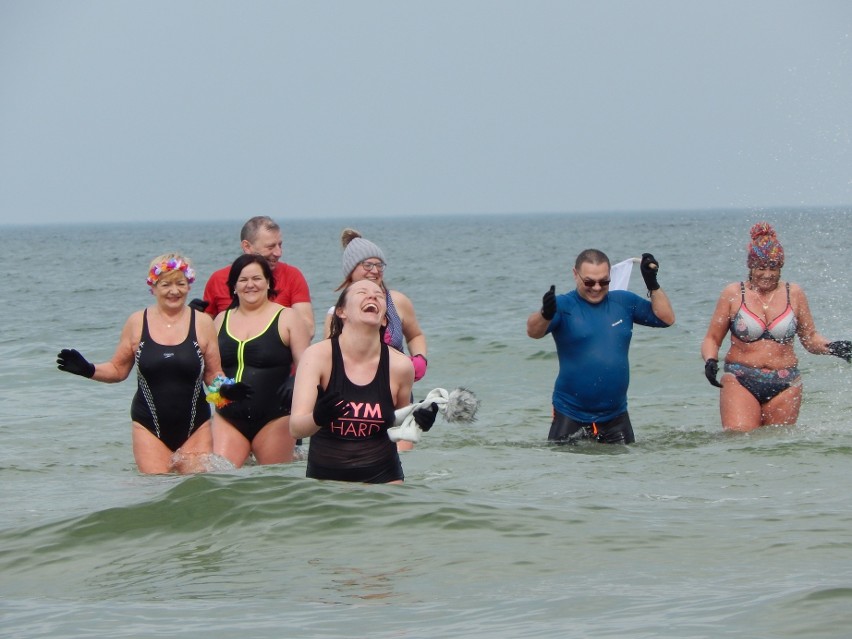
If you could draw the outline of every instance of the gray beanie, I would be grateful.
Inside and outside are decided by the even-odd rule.
[[[372,257],[379,258],[382,262],[386,262],[384,254],[380,248],[372,242],[361,237],[354,237],[347,245],[344,250],[342,260],[342,269],[344,278],[348,278],[358,264],[363,261]]]

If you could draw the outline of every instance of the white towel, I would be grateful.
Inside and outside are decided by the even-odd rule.
[[[635,258],[630,258],[611,266],[610,275],[611,284],[610,282],[609,290],[628,290],[630,277]]]

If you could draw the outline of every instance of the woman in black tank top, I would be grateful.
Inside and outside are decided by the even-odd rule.
[[[212,448],[209,406],[206,402],[204,384],[209,384],[221,373],[220,356],[212,319],[205,314],[187,307],[186,302],[195,275],[189,260],[179,254],[165,254],[154,259],[150,264],[147,281],[155,300],[154,304],[130,315],[124,326],[119,343],[111,360],[96,364],[89,362],[76,350],[63,348],[57,359],[59,369],[99,381],[113,383],[125,380],[138,360],[138,389],[131,408],[133,451],[138,470],[143,473],[194,472],[208,470]]]
[[[374,483],[402,483],[403,473],[396,445],[388,438],[387,431],[394,423],[394,411],[410,403],[414,372],[410,358],[384,344],[380,332],[386,310],[385,292],[374,282],[363,280],[352,284],[343,291],[335,308],[330,338],[309,347],[305,352],[296,374],[290,429],[294,437],[310,437],[306,475],[313,478]]]

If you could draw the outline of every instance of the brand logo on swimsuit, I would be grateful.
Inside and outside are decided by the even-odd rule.
[[[174,352],[168,352],[163,354],[163,357],[166,359],[176,356]]]
[[[623,322],[622,318],[621,320],[620,318],[619,320],[611,325],[613,327],[617,326]]]

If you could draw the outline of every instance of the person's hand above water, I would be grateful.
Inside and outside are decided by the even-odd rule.
[[[95,365],[90,362],[75,349],[62,349],[57,356],[57,367],[59,370],[89,378],[92,378],[95,372]]]
[[[841,341],[836,341],[832,342],[827,345],[828,353],[834,356],[844,359],[848,362],[852,363],[852,341],[845,340]]]
[[[439,406],[433,401],[429,407],[422,407],[413,411],[413,418],[422,431],[426,432],[429,431],[434,424]]]
[[[542,299],[541,316],[548,321],[552,320],[556,313],[557,309],[555,290],[555,285],[552,285],[548,291],[544,295]]]
[[[721,383],[717,381],[718,369],[718,360],[714,358],[708,358],[705,363],[705,375],[711,385],[719,388],[723,387]]]
[[[339,392],[335,391],[326,392],[321,385],[317,385],[317,398],[313,412],[313,419],[315,424],[321,428],[330,426],[332,421],[341,417],[347,416],[352,409]]]
[[[660,288],[657,278],[659,268],[659,264],[651,253],[643,253],[640,265],[640,271],[646,286],[649,291],[653,291]]]

